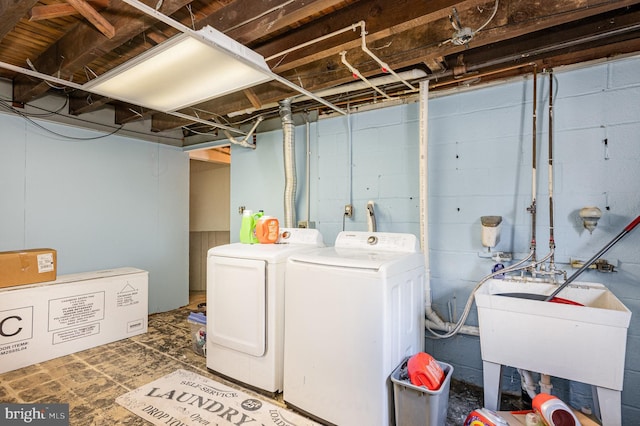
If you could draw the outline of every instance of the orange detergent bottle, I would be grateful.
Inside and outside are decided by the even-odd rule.
[[[263,244],[270,244],[274,243],[278,240],[279,234],[279,222],[277,218],[269,216],[263,216],[256,222],[255,234],[259,242]]]

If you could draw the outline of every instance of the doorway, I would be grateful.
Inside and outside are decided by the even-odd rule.
[[[206,265],[207,253],[210,248],[230,243],[230,146],[190,152],[189,243],[189,292],[206,292]]]

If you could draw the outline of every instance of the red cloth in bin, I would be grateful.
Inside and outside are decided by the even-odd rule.
[[[409,377],[412,384],[416,386],[424,386],[431,390],[435,390],[439,389],[445,377],[445,373],[435,359],[431,355],[421,352],[414,355],[408,360],[407,367]]]

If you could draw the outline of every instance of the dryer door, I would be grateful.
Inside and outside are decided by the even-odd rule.
[[[262,260],[210,256],[208,260],[207,283],[207,319],[208,331],[207,339],[211,339],[213,343],[254,356],[261,356],[265,354],[266,343],[266,262]]]

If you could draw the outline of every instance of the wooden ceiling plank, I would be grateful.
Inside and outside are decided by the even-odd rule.
[[[294,24],[301,19],[328,8],[340,6],[345,0],[314,0],[287,2],[270,0],[258,1],[254,0],[236,0],[207,17],[196,22],[197,29],[209,25],[224,33],[239,42],[246,45],[260,37],[280,31],[284,28]],[[282,7],[277,6],[284,3]]]
[[[375,0],[362,1],[342,10],[337,16],[328,15],[295,32],[288,34],[256,47],[256,51],[267,58],[287,49],[315,39],[364,20],[366,24],[367,38],[368,43],[415,27],[428,25],[436,20],[447,19],[454,5],[461,10],[473,8],[487,4],[487,0],[469,0],[465,1],[443,0],[417,2],[409,0],[401,0],[390,2]],[[279,73],[289,70],[313,60],[317,60],[338,54],[342,51],[361,46],[360,30],[359,29],[307,47],[303,50],[290,53],[284,59],[276,58],[271,62],[278,65],[273,70]]]
[[[569,20],[573,21],[639,3],[638,0],[623,0],[596,5],[586,4],[581,0],[562,2],[543,2],[528,0],[502,0],[493,23],[475,36],[471,44],[475,46],[483,39],[499,40],[517,30],[519,26],[526,29],[522,34],[544,28],[550,28],[563,23]],[[375,20],[367,18],[367,43],[379,41],[378,45],[391,45],[389,50],[403,51],[396,45],[405,38],[423,40],[421,50],[428,44],[435,44],[431,50],[442,50],[438,43],[451,37],[453,30],[448,20],[449,7],[429,15],[425,15],[412,21],[415,25],[409,28],[406,22],[397,27],[385,28],[384,26],[397,12],[393,8],[396,3],[385,4],[384,22],[375,24]],[[334,55],[343,50],[359,49],[359,39],[335,47],[320,45],[321,49],[315,53],[313,47],[289,55],[272,70],[280,74],[315,60]],[[456,4],[459,13],[464,17],[463,24],[476,28],[484,18],[479,16],[476,9],[478,5],[467,2]],[[449,45],[448,47],[459,51],[467,48]],[[257,51],[265,56],[267,52],[260,46]],[[445,32],[432,31],[433,25]],[[479,22],[474,25],[471,21],[471,16]],[[525,20],[521,15],[523,10],[527,11]],[[376,26],[382,26],[383,30],[376,32]],[[493,37],[486,37],[490,29]],[[411,48],[415,48],[420,43],[413,43]],[[483,11],[488,12],[490,8],[485,7]]]
[[[195,160],[205,161],[215,163],[230,164],[231,158],[230,153],[226,152],[216,149],[210,149],[206,150],[195,150],[189,152],[189,158]]]
[[[34,5],[38,3],[38,0],[23,0],[19,1],[11,0],[0,0],[0,15],[3,19],[0,19],[0,40],[4,39],[6,35],[10,33],[15,28],[17,23],[23,18]]]
[[[543,30],[520,37],[508,39],[499,43],[500,54],[507,59],[521,57],[523,61],[533,60],[550,55],[559,56],[560,52],[564,55],[572,52],[586,50],[577,46],[588,44],[593,51],[605,44],[613,43],[618,45],[623,41],[638,39],[640,32],[636,25],[640,20],[640,7],[635,6],[634,10],[619,15],[614,12],[600,16],[596,19],[580,22],[570,26],[555,29],[551,34]],[[471,63],[485,63],[495,59],[494,44],[470,51],[465,56],[465,60]],[[616,33],[612,36],[604,36],[608,33]],[[568,62],[582,62],[576,59]],[[615,50],[612,49],[611,54],[616,54]]]
[[[392,68],[400,68],[414,64],[416,58],[430,58],[456,54],[468,49],[464,46],[458,46],[450,44],[439,46],[435,43],[424,43],[424,35],[427,29],[419,27],[398,35],[378,40],[380,45],[396,44],[394,49],[403,53],[396,55],[392,58],[384,58]],[[541,14],[518,24],[501,25],[511,19],[503,14],[495,17],[501,24],[494,27],[489,26],[471,42],[471,47],[488,46],[504,39],[506,31],[524,35],[560,24],[556,15],[559,6],[555,4],[554,13],[539,6],[530,10]],[[351,73],[342,67],[334,67],[332,58],[316,60],[299,66],[295,69],[281,74],[291,81],[298,81],[298,77],[302,76],[305,89],[315,91],[351,81]],[[247,99],[225,97],[206,102],[200,106],[203,110],[214,111],[218,114],[227,114],[231,112],[245,110],[252,107]],[[573,9],[569,13],[570,5],[563,12],[580,19],[638,2],[622,0],[613,5],[609,4]],[[267,104],[297,94],[289,89],[275,91],[272,83],[253,88],[263,103]],[[364,64],[360,70],[366,77],[379,72],[378,66],[356,47],[349,52],[349,56],[354,58],[353,63],[360,63]],[[186,122],[163,116],[154,117],[153,127],[157,130],[166,130]],[[452,33],[444,24],[440,39],[444,40]],[[326,70],[321,73],[317,73],[318,69]],[[600,10],[594,11],[597,6]],[[200,118],[208,118],[201,115]]]
[[[79,11],[70,4],[66,3],[58,3],[60,4],[55,4],[36,6],[31,9],[29,13],[29,20],[34,21],[50,19],[60,17],[79,14]],[[109,4],[111,0],[89,0],[88,4],[97,9],[106,8]]]
[[[508,24],[515,19],[511,16],[507,16],[503,10],[499,10],[495,18],[494,26],[490,25],[474,37],[470,44],[472,48],[497,42],[512,34],[520,36],[542,29],[553,27],[567,21],[567,16],[571,16],[571,20],[578,20],[619,8],[638,3],[638,0],[621,0],[615,4],[610,3],[577,9],[569,2],[560,5],[554,2],[542,5],[534,0],[520,0],[517,4],[530,12],[529,19],[520,23]],[[466,50],[468,46],[459,46],[449,43],[441,47],[439,43],[450,37],[453,31],[446,18],[427,26],[421,25],[396,34],[375,40],[377,46],[388,46],[387,50],[383,48],[376,49],[376,53],[393,68],[400,68],[415,64],[415,58],[427,58],[448,55]],[[296,78],[300,76],[304,79],[306,64],[324,58],[324,53],[317,55],[311,54],[307,57],[273,69],[283,76],[291,75],[290,67],[295,64]],[[360,52],[360,48],[347,44],[338,47],[348,51],[348,57],[359,59],[349,61],[353,64],[366,63],[360,71],[366,76],[373,71],[378,72],[377,65]],[[393,56],[386,57],[386,51],[394,52]],[[557,17],[559,13],[565,14],[563,18]],[[304,53],[309,55],[310,49],[305,49]],[[309,90],[309,83],[305,81],[305,87]],[[507,4],[504,9],[508,12],[510,9]],[[327,53],[338,49],[326,49]],[[324,63],[329,63],[332,59],[327,59]],[[524,3],[530,3],[529,8]],[[505,4],[504,0],[499,4]],[[438,30],[434,31],[434,25]]]
[[[110,39],[115,36],[115,29],[113,25],[92,7],[89,3],[84,0],[65,0],[70,4],[86,19],[91,23],[106,37]]]

